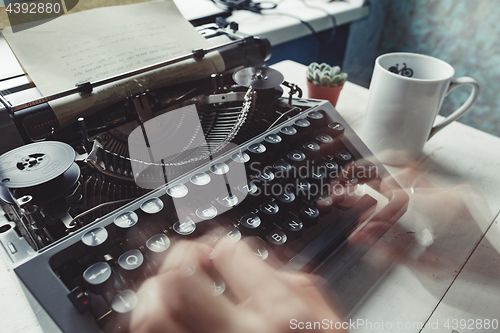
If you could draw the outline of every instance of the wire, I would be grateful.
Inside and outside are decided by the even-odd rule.
[[[335,16],[331,14],[326,10],[320,7],[314,6],[309,5],[306,1],[307,0],[300,0],[305,6],[310,8],[319,10],[323,12],[329,17],[332,22],[332,31],[330,37],[327,41],[322,40],[318,34],[316,33],[318,32],[313,32],[313,34],[317,39],[320,43],[326,44],[331,43],[334,39],[336,31],[337,26],[337,22]]]
[[[328,44],[334,41],[337,24],[335,17],[323,8],[309,5],[305,0],[300,0],[307,7],[325,12],[332,22],[332,31],[329,38],[325,40],[321,37],[317,31],[313,28],[311,24],[292,14],[280,13],[266,13],[262,11],[278,8],[276,7],[286,0],[282,0],[277,2],[266,1],[256,2],[252,0],[209,0],[213,3],[222,8],[231,12],[235,10],[246,10],[263,15],[277,15],[291,17],[301,22],[313,35],[321,44]]]
[[[255,2],[252,0],[209,0],[220,7],[223,6],[226,10],[230,11],[239,10],[247,10],[252,12],[261,14],[262,10],[266,10],[275,9],[279,3],[268,1]],[[283,0],[280,2],[285,1]]]

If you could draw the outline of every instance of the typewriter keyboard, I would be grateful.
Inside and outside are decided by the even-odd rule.
[[[309,270],[329,253],[342,245],[349,236],[360,224],[361,216],[372,212],[378,202],[364,190],[371,181],[378,178],[377,167],[366,161],[346,138],[344,125],[335,121],[323,110],[302,113],[286,121],[248,142],[215,157],[211,162],[123,207],[72,236],[72,240],[50,255],[49,267],[70,293],[66,294],[77,312],[89,314],[102,330],[107,331],[132,311],[137,301],[137,292],[142,282],[155,274],[172,245],[184,239],[195,239],[200,236],[211,246],[223,238],[236,242],[248,242],[255,255],[266,261],[271,256],[295,269]],[[225,292],[224,282],[216,278],[214,293]]]

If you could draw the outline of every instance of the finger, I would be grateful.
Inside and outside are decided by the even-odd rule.
[[[183,268],[184,270],[197,269],[209,270],[211,266],[210,257],[212,250],[209,246],[198,242],[188,241],[181,241],[173,246],[168,253],[160,266],[159,273],[160,274],[172,269]]]
[[[198,271],[191,276],[186,277],[178,270],[172,270],[161,277],[163,285],[168,284],[171,286],[171,293],[178,294],[172,298],[177,302],[170,302],[170,310],[172,316],[180,327],[190,332],[205,332],[209,333],[244,332],[240,322],[245,322],[249,330],[254,327],[245,319],[245,313],[239,313],[235,306],[223,295],[219,295],[216,289],[214,289],[214,280],[203,270]]]
[[[385,221],[371,220],[360,230],[356,233],[353,236],[349,241],[350,244],[365,244],[371,247],[390,229],[392,225]]]
[[[237,302],[245,302],[252,298],[251,306],[265,308],[269,305],[265,303],[281,297],[280,295],[286,295],[287,291],[286,287],[273,276],[276,270],[271,267],[255,256],[245,242],[231,243],[222,240],[216,247],[216,257],[213,259],[215,267],[227,285],[235,296]]]
[[[316,201],[316,205],[318,209],[322,212],[329,212],[333,206],[342,202],[343,202],[347,194],[346,189],[338,180],[328,184],[327,192],[322,195],[320,199]]]
[[[411,168],[406,168],[399,172],[393,177],[389,177],[385,178],[382,182],[381,188],[385,191],[400,188],[410,188],[414,187],[423,188],[435,188],[422,174]]]
[[[172,313],[169,309],[170,307],[167,300],[176,304],[175,295],[170,291],[169,284],[165,284],[165,280],[155,277],[148,280],[143,284],[138,292],[138,302],[132,313],[130,321],[130,332],[144,333],[149,332],[164,332],[187,333],[189,332],[179,324],[176,321],[172,316]]]
[[[288,286],[288,288],[304,302],[306,303],[316,316],[316,318],[326,318],[338,321],[340,320],[340,308],[332,309],[332,308],[319,290],[319,286],[323,284],[322,279],[317,276],[306,274],[300,272],[280,271],[275,276],[281,281]]]
[[[283,267],[285,263],[279,259],[275,252],[264,242],[256,237],[245,237],[243,240],[249,247],[252,253],[261,261],[262,261],[268,265],[275,271]]]

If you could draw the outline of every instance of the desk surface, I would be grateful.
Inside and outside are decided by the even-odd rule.
[[[365,0],[354,0],[333,2],[326,0],[280,0],[271,2],[280,3],[276,9],[263,11],[262,15],[246,11],[236,11],[227,20],[239,23],[239,31],[254,36],[268,38],[272,45],[276,45],[309,35],[311,35],[311,31],[299,21],[298,16],[302,20],[308,22],[317,32],[332,28],[333,23],[328,14],[334,16],[337,26],[349,23],[368,15],[369,7],[364,5]]]
[[[500,178],[497,172],[500,165],[500,139],[455,121],[430,140],[424,148],[424,153],[417,166],[421,173],[436,186],[453,188],[444,193],[454,205],[434,206],[422,203],[426,196],[438,196],[432,193],[410,193],[410,202],[408,211],[394,227],[340,280],[330,284],[340,302],[344,305],[348,318],[355,320],[362,319],[373,324],[384,322],[393,324],[392,329],[377,330],[363,325],[352,332],[450,332],[454,329],[458,332],[500,332],[500,327],[493,329],[469,327],[473,320],[500,320],[500,231],[498,220],[500,209]],[[337,107],[338,111],[355,130],[360,130],[368,99],[368,90],[348,82],[341,93]],[[285,61],[272,66],[284,73],[286,80],[305,87],[305,66],[289,61]],[[427,244],[428,248],[405,253],[397,264],[387,251],[387,243],[396,248],[408,248],[408,242],[420,239],[425,243],[426,235],[428,243],[434,238],[434,244]],[[416,326],[427,321],[434,326],[420,330]],[[445,226],[439,224],[450,223],[446,216],[457,215],[457,220]],[[413,233],[411,239],[400,233],[401,228]],[[463,319],[467,321],[466,329],[462,329],[459,322]],[[395,328],[397,322],[411,327]],[[400,168],[390,168],[392,172],[398,172]],[[436,235],[443,226],[442,235]],[[437,322],[439,330],[433,329]],[[434,205],[441,204],[437,200]],[[462,207],[456,203],[463,203]]]
[[[440,202],[434,202],[438,209],[428,205],[421,209],[421,202],[430,196],[425,193],[410,193],[410,206],[403,218],[339,280],[327,282],[338,299],[343,304],[347,317],[353,320],[366,320],[376,327],[361,326],[351,332],[451,332],[454,319],[476,320],[499,319],[500,297],[500,227],[495,219],[500,211],[500,181],[497,172],[500,162],[500,139],[462,124],[455,122],[438,134],[425,146],[424,155],[418,163],[421,173],[435,185],[454,188],[444,193],[456,202],[464,203],[464,207],[448,205],[439,206]],[[2,332],[42,332],[40,325],[28,303],[4,253],[0,251],[0,311],[2,317]],[[356,129],[360,128],[368,98],[368,90],[348,82],[341,93],[337,109],[350,125]],[[305,88],[305,66],[286,60],[273,66],[284,74],[287,81],[296,83]],[[407,250],[398,261],[383,251],[387,244]],[[458,211],[457,225],[444,225],[445,234],[438,237],[434,233],[446,222],[446,217]],[[417,323],[439,323],[439,330],[431,329],[420,330]],[[409,240],[418,241],[427,246],[408,251]],[[38,318],[42,318],[42,326],[47,325],[42,312],[39,308],[34,308]],[[383,322],[392,324],[393,328],[374,329]],[[473,332],[498,332],[492,329],[477,329]],[[433,256],[425,256],[430,248],[434,251]],[[409,230],[410,235],[400,234],[402,229]],[[472,332],[458,327],[457,332]],[[450,329],[443,327],[449,319]],[[397,323],[404,324],[398,328]]]

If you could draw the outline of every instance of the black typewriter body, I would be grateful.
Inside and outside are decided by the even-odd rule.
[[[12,117],[25,144],[44,137],[44,142],[61,142],[73,148],[75,157],[67,171],[47,184],[9,189],[11,197],[2,189],[2,205],[8,222],[0,226],[0,241],[14,263],[16,274],[63,332],[119,332],[127,330],[125,323],[141,283],[156,272],[162,258],[177,241],[209,235],[214,244],[222,238],[248,242],[255,254],[264,260],[273,255],[287,267],[298,270],[336,275],[347,266],[346,262],[363,252],[364,245],[351,246],[349,242],[373,216],[392,224],[406,211],[407,197],[386,197],[379,193],[381,183],[389,174],[329,102],[304,98],[280,97],[284,90],[278,86],[254,89],[237,84],[230,73],[223,73],[197,82],[145,92],[86,119],[75,127],[50,129],[30,126],[36,122],[53,123],[50,111],[23,113]],[[140,186],[133,164],[134,158],[128,138],[132,131],[176,109],[196,104],[197,114],[209,154],[204,149],[193,149],[197,161],[174,164],[187,156],[181,154],[167,164],[164,159],[158,160],[164,185],[156,182],[157,173],[144,175],[154,186]],[[227,51],[231,68],[262,65],[266,57],[265,46],[250,45],[251,51]],[[17,168],[35,166],[46,158],[31,154]],[[228,139],[228,134],[239,120],[238,131]],[[334,198],[319,210],[318,201]],[[339,190],[339,202],[335,201],[334,190]],[[67,159],[54,152],[53,159]],[[27,197],[34,201],[27,204],[21,202]],[[213,30],[206,35],[221,37]],[[244,109],[247,118],[238,118]],[[245,59],[235,60],[235,54]]]

